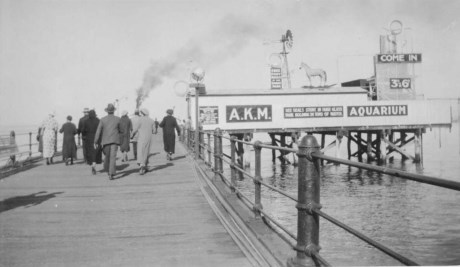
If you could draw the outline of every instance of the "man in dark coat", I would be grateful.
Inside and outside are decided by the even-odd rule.
[[[159,133],[158,132],[158,129],[159,123],[156,117],[154,121],[155,127],[155,134]]]
[[[67,122],[63,124],[59,132],[64,134],[63,135],[63,139],[62,152],[63,159],[66,165],[71,164],[73,164],[73,161],[76,157],[76,149],[75,136],[77,133],[77,129],[75,125],[70,121],[72,121],[72,117],[71,116],[67,116]]]
[[[84,121],[82,131],[82,135],[86,136],[86,140],[85,145],[87,156],[87,163],[91,165],[91,170],[93,174],[96,174],[96,168],[95,170],[96,164],[102,163],[102,148],[100,143],[101,142],[97,143],[97,147],[94,146],[95,140],[95,136],[98,126],[100,120],[98,119],[95,111],[90,109],[88,119]]]
[[[137,128],[138,127],[140,122],[139,109],[136,109],[134,113],[134,115],[131,119],[132,125],[133,130]],[[131,138],[132,143],[133,145],[133,149],[134,159],[137,160],[137,151],[138,135],[140,134],[136,133]]]
[[[82,144],[83,156],[85,162],[87,162],[87,155],[85,143],[86,141],[86,137],[82,132],[84,121],[88,119],[88,117],[89,109],[85,107],[83,111],[84,115],[83,117],[79,119],[78,127],[77,132],[79,140],[81,135]]]
[[[114,179],[114,177],[116,170],[116,156],[118,148],[120,141],[120,133],[123,133],[120,124],[120,118],[114,115],[115,108],[113,104],[108,104],[107,108],[104,110],[109,114],[102,118],[99,123],[95,136],[94,146],[96,147],[100,139],[103,150],[105,156],[104,165],[104,169],[108,171],[108,175],[110,180]]]
[[[128,116],[128,112],[123,110],[122,115],[122,116],[120,120],[120,126],[122,130],[123,134],[120,134],[120,151],[123,153],[122,162],[127,161],[128,161],[128,156],[127,154],[130,150],[130,134],[133,129],[131,120]]]
[[[168,160],[172,160],[172,156],[175,152],[175,134],[174,130],[176,130],[179,137],[180,135],[180,128],[178,125],[176,118],[172,116],[173,114],[173,109],[169,109],[165,112],[167,112],[167,116],[164,117],[162,121],[159,125],[163,130],[163,134],[164,150],[167,154],[167,158]]]

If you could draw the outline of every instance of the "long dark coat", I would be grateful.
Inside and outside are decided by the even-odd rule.
[[[176,118],[171,115],[167,115],[169,116],[165,116],[159,126],[163,129],[163,133],[164,151],[168,153],[175,153],[175,134],[174,130],[176,130],[178,135],[180,135],[180,128],[176,120]]]
[[[36,138],[38,142],[38,152],[42,153],[43,151],[43,135],[41,133],[41,127],[39,127],[38,130],[37,134],[37,138]]]
[[[67,122],[62,125],[62,126],[59,132],[64,134],[63,135],[63,139],[62,154],[64,160],[68,158],[76,158],[76,153],[77,147],[75,141],[75,136],[77,133],[77,127],[71,122]]]
[[[85,120],[83,124],[81,133],[86,136],[86,141],[84,145],[85,145],[86,149],[87,163],[91,165],[94,161],[97,165],[98,164],[102,163],[102,150],[100,142],[98,144],[98,149],[95,149],[94,146],[95,140],[95,136],[99,122],[99,118],[91,116],[86,120]]]
[[[123,152],[129,152],[130,150],[130,136],[131,132],[133,129],[132,123],[128,116],[126,115],[125,115],[121,117],[120,122],[121,133],[120,134],[120,151]]]

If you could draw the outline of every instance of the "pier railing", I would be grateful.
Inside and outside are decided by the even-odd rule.
[[[39,143],[36,139],[36,135],[31,132],[19,133],[15,133],[15,131],[11,131],[9,135],[4,134],[0,136],[0,170],[10,168],[20,167],[31,162],[36,161],[42,159],[42,154],[38,151]],[[58,145],[63,142],[60,142],[59,136],[56,132],[55,150],[58,154],[62,148]]]
[[[221,178],[231,189],[255,214],[256,218],[263,218],[265,222],[272,223],[278,227],[274,228],[282,239],[286,242],[296,251],[296,255],[286,261],[288,266],[331,265],[319,253],[320,249],[319,242],[319,221],[320,217],[341,228],[402,263],[409,266],[415,266],[420,264],[398,253],[329,215],[321,211],[320,196],[320,161],[325,160],[336,163],[389,175],[400,178],[460,191],[460,183],[428,176],[414,174],[398,170],[366,164],[324,155],[320,150],[320,146],[313,135],[305,135],[298,144],[298,150],[289,148],[267,145],[259,141],[251,142],[239,140],[234,136],[224,136],[220,130],[216,129],[214,133],[199,131],[199,145],[195,147],[194,130],[188,130],[184,128],[181,141],[195,154],[196,159],[202,159],[213,171],[216,178]],[[261,149],[279,150],[283,153],[296,153],[298,157],[298,190],[297,197],[264,182],[261,175]],[[293,233],[275,219],[263,209],[261,198],[262,186],[296,202],[297,214],[297,233]],[[255,152],[255,166],[254,175],[245,171],[237,159],[236,144],[240,143],[252,146]],[[236,187],[237,175],[246,176],[254,181],[254,196],[253,200]],[[230,156],[223,152],[222,139],[228,139],[230,143]],[[224,176],[223,163],[230,165],[230,178]]]

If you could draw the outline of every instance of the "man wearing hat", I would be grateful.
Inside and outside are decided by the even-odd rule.
[[[83,112],[84,114],[85,115],[81,118],[79,120],[77,132],[78,136],[78,139],[79,141],[81,136],[81,143],[83,151],[83,157],[86,164],[87,160],[87,154],[85,145],[86,141],[86,136],[82,133],[84,122],[88,119],[89,115],[89,108],[84,108]]]
[[[123,134],[120,124],[120,118],[114,115],[115,108],[113,104],[109,103],[105,111],[109,114],[102,118],[101,118],[95,135],[94,146],[96,147],[100,139],[102,147],[105,156],[104,163],[104,170],[108,171],[108,175],[110,180],[114,179],[114,177],[116,170],[116,158],[118,147],[120,143],[120,134]]]
[[[131,120],[133,130],[134,129],[136,129],[139,125],[140,121],[140,117],[139,113],[140,113],[139,109],[135,109],[134,114],[134,116],[130,118]],[[133,148],[134,159],[137,160],[137,148],[138,138],[139,134],[137,133],[131,137]]]

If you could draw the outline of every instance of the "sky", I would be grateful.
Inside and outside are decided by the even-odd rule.
[[[71,115],[75,122],[82,116],[83,107],[94,108],[99,117],[105,116],[104,108],[110,103],[115,103],[120,114],[124,109],[133,114],[138,93],[148,94],[141,106],[150,110],[151,117],[161,119],[168,108],[174,108],[176,117],[186,118],[186,104],[184,94],[190,81],[190,72],[199,67],[205,70],[204,82],[208,90],[249,89],[270,89],[270,75],[269,56],[282,50],[280,38],[289,29],[293,34],[293,45],[288,57],[293,89],[308,84],[305,75],[298,67],[302,61],[313,67],[324,69],[328,76],[328,85],[373,76],[373,56],[379,53],[379,36],[386,33],[392,20],[403,22],[406,49],[422,54],[423,59],[417,70],[421,83],[416,93],[428,98],[459,97],[460,41],[460,0],[224,0],[112,0],[0,0],[0,125],[39,125],[49,113],[56,112],[59,123],[64,123],[66,115]]]

